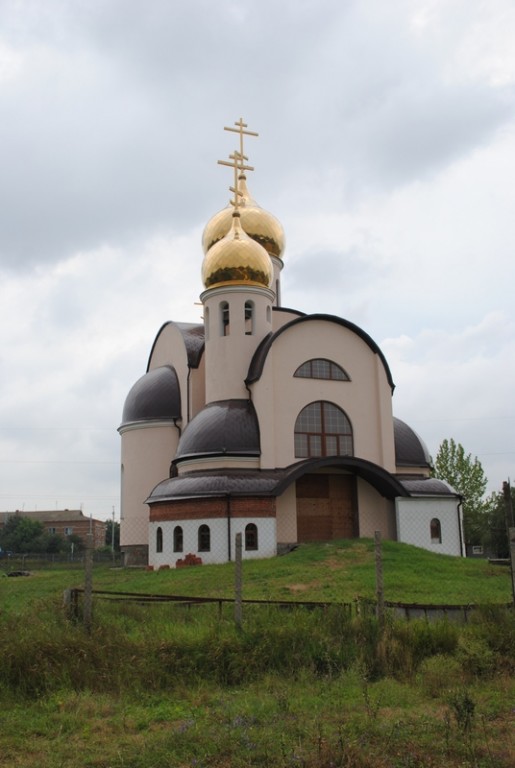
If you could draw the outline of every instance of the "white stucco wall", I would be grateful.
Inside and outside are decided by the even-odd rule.
[[[150,522],[149,527],[149,564],[156,569],[164,565],[175,567],[176,561],[191,553],[200,557],[204,564],[223,563],[228,561],[228,523],[227,518],[206,518],[192,521],[188,520]],[[276,533],[275,518],[249,518],[231,518],[231,560],[235,559],[235,537],[237,533],[242,533],[243,539],[243,559],[249,559],[264,558],[274,556],[276,552]],[[248,523],[256,524],[258,532],[258,550],[245,550],[245,543],[244,538],[245,528]],[[209,552],[198,552],[198,529],[203,524],[209,526],[211,535],[211,546]],[[179,525],[183,530],[183,552],[173,552],[173,534],[174,528]],[[163,536],[163,549],[161,553],[156,552],[156,539],[158,526],[162,528]]]
[[[457,556],[461,556],[460,541],[460,523],[458,519],[458,501],[455,497],[448,498],[426,497],[404,498],[398,497],[396,501],[396,511],[398,540],[407,543],[438,553]],[[441,527],[441,543],[432,543],[430,525],[433,518],[439,519]]]

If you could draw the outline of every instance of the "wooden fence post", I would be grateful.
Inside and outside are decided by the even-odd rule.
[[[241,629],[242,625],[242,533],[237,533],[235,539],[235,621],[237,629]]]
[[[92,575],[93,567],[93,534],[89,532],[86,536],[86,545],[84,562],[85,564],[85,578],[83,600],[83,618],[85,630],[89,635],[92,625],[92,605],[93,579]]]
[[[381,538],[381,531],[375,531],[374,539],[375,541],[375,556],[376,578],[377,617],[382,627],[384,621],[384,609],[385,611],[384,600],[383,573]]]
[[[508,530],[508,535],[510,554],[510,561],[512,581],[512,588],[513,602],[515,607],[515,527],[509,527]]]

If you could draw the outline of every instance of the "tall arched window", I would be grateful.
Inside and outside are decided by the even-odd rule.
[[[248,523],[245,528],[245,550],[258,550],[258,531],[257,526],[253,523]]]
[[[220,336],[228,336],[230,333],[230,315],[229,306],[228,302],[221,302],[219,309],[220,309]]]
[[[198,533],[198,552],[206,552],[210,551],[210,529],[208,525],[204,524],[199,526]]]
[[[430,527],[431,543],[442,543],[441,528],[441,524],[439,519],[435,518],[431,519]]]
[[[351,424],[345,413],[338,406],[326,401],[316,401],[305,407],[298,416],[295,425],[295,457],[321,457],[335,455],[353,455],[353,437]]]
[[[162,553],[163,551],[163,532],[161,527],[158,527],[156,533],[156,552],[158,553]]]
[[[253,335],[254,331],[254,303],[251,301],[246,301],[244,309],[245,317],[245,335]]]
[[[183,530],[181,526],[175,526],[173,533],[173,552],[183,552]]]

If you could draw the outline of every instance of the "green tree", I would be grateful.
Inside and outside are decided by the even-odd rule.
[[[470,545],[483,545],[488,532],[488,521],[487,508],[484,498],[487,483],[487,479],[481,464],[477,457],[472,458],[470,453],[466,454],[462,445],[451,439],[444,439],[439,448],[434,464],[434,476],[449,483],[463,498],[463,519],[465,544]]]
[[[45,529],[41,522],[28,518],[18,514],[14,514],[7,520],[0,533],[0,545],[4,550],[11,551],[18,553],[25,553],[37,551],[41,551],[41,540],[45,533]]]
[[[114,526],[114,550],[119,552],[120,548],[120,523],[109,519],[106,522],[105,545],[111,549],[113,545],[113,524]]]
[[[487,534],[485,538],[485,545],[489,553],[494,556],[500,558],[508,558],[510,554],[508,535],[508,527],[513,526],[513,510],[515,510],[515,487],[511,485],[510,490],[512,503],[511,514],[507,513],[506,506],[506,500],[502,491],[491,495],[486,504],[488,521],[488,527]]]

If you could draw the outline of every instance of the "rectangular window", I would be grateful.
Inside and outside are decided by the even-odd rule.
[[[65,527],[64,530],[64,534],[68,536],[68,535],[72,535],[73,531],[73,528],[71,527]]]
[[[56,528],[54,527],[49,527],[47,532],[53,535],[56,533]]]

